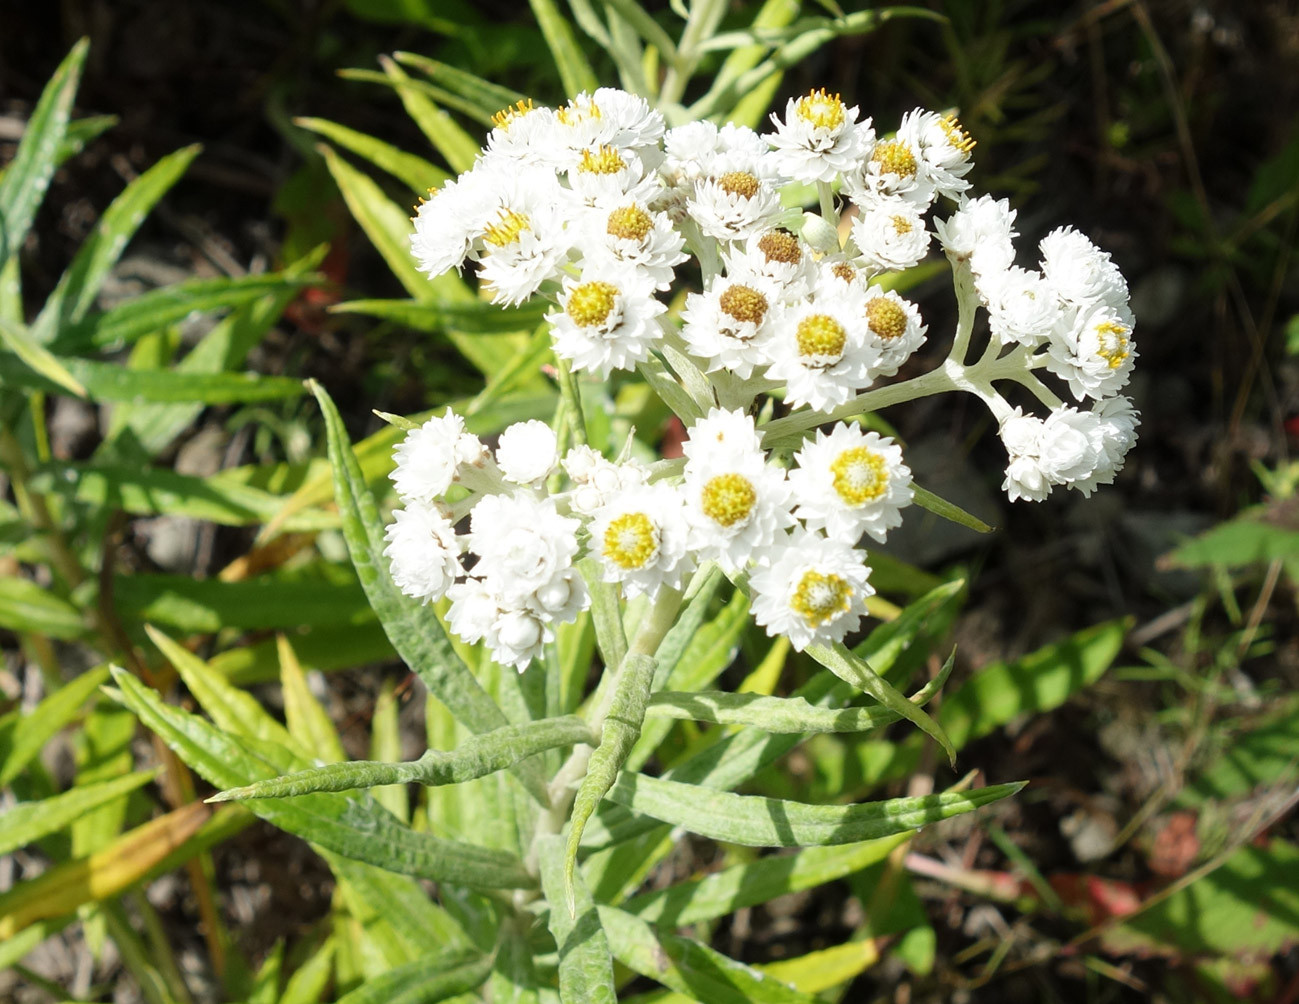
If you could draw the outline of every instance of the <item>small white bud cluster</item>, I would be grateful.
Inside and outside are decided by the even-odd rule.
[[[388,533],[394,581],[423,601],[450,596],[449,626],[468,642],[484,641],[498,662],[523,668],[590,600],[573,564],[583,555],[628,596],[681,588],[692,569],[709,560],[748,580],[755,620],[797,647],[839,641],[858,626],[872,591],[860,540],[883,542],[914,495],[900,445],[841,419],[906,398],[903,383],[883,387],[925,342],[928,329],[917,306],[876,280],[921,262],[936,234],[955,269],[964,317],[980,304],[990,317],[990,347],[982,361],[966,364],[969,330],[958,331],[945,367],[923,376],[925,390],[971,390],[994,409],[1011,459],[1005,486],[1010,498],[1041,499],[1059,483],[1087,492],[1112,480],[1135,436],[1137,415],[1118,393],[1135,360],[1125,282],[1107,256],[1070,228],[1044,239],[1040,272],[1015,267],[1014,214],[1005,201],[967,197],[973,142],[954,117],[916,109],[887,137],[838,97],[820,90],[790,101],[770,133],[699,121],[667,130],[662,116],[639,97],[605,87],[554,110],[523,103],[499,114],[478,162],[419,206],[411,242],[418,263],[430,276],[474,262],[482,288],[503,305],[546,296],[554,353],[573,371],[600,375],[651,366],[656,382],[679,376],[678,401],[690,400],[684,467],[609,460],[588,446],[576,446],[558,460],[556,435],[537,420],[506,428],[494,457],[449,414],[413,431],[398,449],[394,483],[404,503]],[[991,384],[1006,379],[1023,383],[1053,410],[1045,421],[1009,406]],[[693,258],[702,273],[702,290],[686,291],[675,317],[668,309],[679,266]],[[440,498],[454,479],[470,491],[453,511],[471,516],[469,534],[457,536]],[[782,398],[789,411],[774,438],[755,421],[766,393]],[[1067,409],[1032,373],[1041,368],[1059,377],[1091,410]],[[815,187],[821,214],[786,208],[791,182]],[[941,197],[956,203],[955,213],[929,224],[926,216]],[[850,229],[839,227],[844,208],[854,214]]]

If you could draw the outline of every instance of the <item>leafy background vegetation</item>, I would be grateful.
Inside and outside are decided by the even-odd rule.
[[[512,962],[479,973],[475,902],[430,904],[421,886],[309,847],[240,808],[203,805],[208,790],[159,739],[201,708],[218,728],[195,733],[221,761],[221,732],[298,757],[400,759],[460,739],[454,720],[397,661],[354,577],[341,539],[322,412],[300,379],[314,377],[338,405],[368,483],[382,491],[392,431],[370,409],[411,416],[457,402],[485,434],[555,406],[526,317],[503,322],[466,304],[395,305],[427,288],[395,239],[415,198],[476,148],[490,94],[474,99],[426,58],[553,103],[565,87],[525,5],[372,0],[325,4],[168,5],[142,2],[21,6],[0,43],[4,144],[0,383],[0,626],[4,649],[0,727],[0,993],[21,1000],[326,1000],[386,990],[380,974],[420,961],[431,938],[470,960],[438,967],[509,1000]],[[702,942],[828,1000],[1288,1000],[1299,994],[1296,826],[1295,470],[1291,462],[1299,325],[1293,256],[1299,179],[1294,73],[1299,27],[1286,4],[939,4],[832,41],[791,69],[755,106],[824,84],[889,124],[915,104],[957,108],[976,140],[977,185],[1014,201],[1025,238],[1071,221],[1111,252],[1132,281],[1142,357],[1135,388],[1143,436],[1118,484],[1089,499],[1010,507],[996,496],[1004,459],[990,429],[939,401],[893,416],[920,480],[999,528],[989,538],[920,517],[876,565],[883,595],[914,614],[872,637],[878,667],[902,678],[936,672],[954,641],[957,662],[934,714],[961,750],[959,766],[991,782],[1032,779],[1020,795],[892,846],[828,848],[781,873],[749,848],[692,841],[646,850],[634,914],[680,968],[707,968],[686,946]],[[932,746],[904,732],[816,736],[750,779],[746,792],[829,803],[930,793],[956,781]],[[742,611],[718,601],[706,613],[687,665],[732,689],[787,693],[812,675],[808,663],[764,661]],[[398,786],[375,794],[399,818],[458,818],[469,831],[500,792],[487,779],[422,797]],[[666,415],[625,386],[614,417],[651,440],[674,435]],[[660,767],[688,757],[719,730],[663,721]],[[18,136],[71,111],[72,124],[53,149],[16,157]],[[941,283],[915,290],[933,330],[949,327]],[[614,82],[612,64],[578,31],[600,80]],[[661,889],[698,878],[689,906]],[[758,8],[736,3],[727,19],[748,25]],[[741,896],[724,876],[764,877]],[[608,923],[632,947],[646,931]],[[109,697],[109,660],[127,668]],[[626,992],[665,999],[644,979]],[[40,199],[42,163],[59,165]]]

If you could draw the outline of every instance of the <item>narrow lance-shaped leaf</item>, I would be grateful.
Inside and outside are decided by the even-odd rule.
[[[911,838],[909,832],[889,837],[852,844],[806,847],[793,854],[769,855],[747,864],[740,865],[636,896],[622,905],[623,909],[659,927],[679,928],[729,915],[739,909],[764,903],[779,896],[815,887],[851,874],[884,860],[896,848]]]
[[[492,957],[462,952],[436,952],[425,957],[397,967],[370,979],[338,1000],[336,1004],[431,1004],[473,991],[486,980],[492,969]]]
[[[453,751],[428,750],[419,760],[397,763],[359,761],[331,764],[221,792],[207,800],[212,802],[293,796],[319,791],[335,792],[394,784],[415,783],[431,786],[461,783],[496,772],[537,753],[554,748],[592,742],[590,726],[578,716],[565,716],[505,727],[471,737]]]
[[[584,826],[612,784],[639,736],[656,667],[654,657],[634,652],[622,664],[608,715],[604,720],[600,745],[591,756],[587,772],[580,785],[574,803],[566,849],[565,882],[568,909],[571,915],[575,912],[574,873],[578,850]]]
[[[808,647],[807,653],[837,676],[873,698],[886,708],[911,722],[940,744],[947,753],[951,764],[955,766],[956,750],[943,729],[929,715],[876,673],[866,661],[845,647],[842,643],[837,642],[830,646],[816,645]]]
[[[967,792],[947,792],[928,796],[849,805],[815,805],[795,801],[734,794],[644,775],[624,773],[608,792],[608,798],[631,809],[716,840],[750,846],[798,846],[839,844],[879,838],[915,829],[967,812],[1018,792],[1025,782],[996,785]]]
[[[25,715],[19,709],[0,718],[0,788],[7,787],[53,735],[75,718],[84,704],[108,678],[108,666],[102,666],[83,673],[46,697]]]
[[[711,722],[720,724],[753,726],[770,733],[840,733],[869,731],[899,721],[902,716],[896,711],[878,706],[833,709],[815,706],[802,697],[781,698],[749,693],[735,693],[719,691],[687,692],[664,691],[652,695],[646,710],[647,717],[653,717]],[[955,660],[949,659],[942,673],[908,700],[921,707],[938,691],[950,673]]]
[[[325,417],[329,455],[334,472],[335,490],[347,544],[359,579],[395,650],[462,723],[477,733],[487,732],[508,724],[502,709],[491,699],[454,650],[445,631],[431,611],[399,592],[382,557],[384,539],[373,497],[369,493],[334,404],[322,387],[312,382],[308,385],[315,395]],[[512,769],[539,801],[546,802],[545,783],[536,764],[520,763]]]
[[[525,100],[524,94],[484,79],[457,67],[415,53],[399,51],[393,54],[397,61],[422,72],[443,84],[446,88],[462,98],[490,123],[492,115]]]
[[[448,173],[420,157],[406,152],[380,139],[331,121],[317,118],[304,117],[293,119],[294,124],[304,129],[317,133],[360,156],[402,181],[419,197],[425,197],[430,190],[446,183],[451,177]]]
[[[381,56],[379,61],[384,73],[391,79],[408,113],[447,162],[453,172],[459,174],[471,169],[481,152],[481,147],[447,112],[437,106],[397,63],[390,58]]]
[[[300,380],[250,373],[199,374],[157,369],[131,369],[117,364],[46,354],[79,389],[76,393],[96,401],[129,402],[224,404],[280,400],[301,396],[303,389]],[[0,357],[0,383],[48,392],[62,392],[70,389],[60,377],[44,370],[18,365],[16,361]]]
[[[64,326],[80,321],[91,307],[107,275],[149,212],[184,173],[201,149],[198,145],[191,145],[164,157],[132,181],[105,211],[48,298],[32,326],[33,337],[39,342],[49,343]]]
[[[557,835],[548,835],[538,840],[537,847],[543,891],[551,905],[547,920],[559,952],[559,979],[561,1000],[567,1004],[614,1004],[617,999],[610,951],[594,903],[580,875],[574,877],[572,892],[576,910],[572,913],[560,906],[561,898],[567,895],[565,882],[566,855],[563,838]]]
[[[598,86],[598,81],[589,63],[578,45],[572,29],[560,12],[554,0],[530,0],[530,4],[557,67],[566,93],[571,97],[583,92],[593,92]]]
[[[21,803],[9,809],[0,818],[0,854],[6,854],[51,833],[56,832],[91,810],[148,783],[156,775],[156,771],[130,774],[101,783],[76,786],[67,791],[43,800]]]
[[[654,928],[628,913],[611,907],[600,906],[599,915],[615,958],[628,968],[688,996],[692,1000],[705,1001],[709,1004],[818,1004],[817,999],[755,969],[732,959],[697,941]]]
[[[543,321],[550,305],[544,302],[528,303],[518,307],[506,308],[485,302],[473,303],[444,303],[419,300],[373,299],[342,302],[330,308],[331,312],[358,313],[386,320],[421,331],[436,333],[452,330],[474,335],[506,334],[533,329]]]
[[[318,792],[293,799],[251,801],[248,806],[265,820],[328,851],[389,870],[428,879],[487,889],[533,887],[536,882],[514,855],[461,842],[445,840],[410,829],[369,798],[350,798],[336,793]],[[246,736],[237,738],[201,718],[165,704],[158,694],[124,671],[116,670],[113,677],[121,690],[112,692],[201,776],[219,788],[233,788],[264,779],[304,762],[278,743]]]
[[[84,38],[77,42],[48,82],[27,124],[17,151],[0,178],[0,262],[4,262],[21,248],[53,174],[59,149],[67,131],[70,112],[90,41]]]
[[[23,325],[0,318],[0,342],[36,374],[63,390],[83,398],[87,396],[86,390],[78,380],[70,374],[64,364],[33,338],[30,330]]]
[[[916,505],[934,514],[980,533],[993,533],[993,527],[958,506],[913,483],[914,501]]]

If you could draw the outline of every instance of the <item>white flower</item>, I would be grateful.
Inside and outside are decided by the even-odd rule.
[[[542,654],[544,643],[553,639],[553,634],[542,619],[526,608],[516,607],[499,595],[494,582],[484,579],[471,578],[455,586],[448,592],[451,602],[447,618],[450,629],[463,640],[471,644],[483,641],[497,664],[514,666],[520,673],[536,658]]]
[[[684,237],[676,231],[666,213],[651,211],[645,202],[621,199],[606,204],[601,204],[581,216],[576,239],[577,245],[588,265],[600,268],[606,263],[613,263],[640,270],[651,279],[657,290],[668,291],[673,279],[673,268],[690,257],[684,250]]]
[[[878,202],[901,198],[923,209],[931,203],[935,195],[934,183],[925,168],[921,152],[911,140],[900,133],[891,139],[878,141],[867,158],[854,170],[843,175],[843,190],[853,202],[864,209]]]
[[[389,560],[392,580],[404,594],[425,602],[440,599],[463,572],[459,557],[460,545],[452,524],[435,506],[409,499],[405,507],[393,511],[394,521],[386,527],[385,538],[388,543],[383,553]]]
[[[589,607],[590,597],[580,573],[574,568],[567,568],[535,592],[529,602],[529,606],[545,623],[570,623],[575,620],[579,612]]]
[[[1031,347],[1039,345],[1047,339],[1060,317],[1059,301],[1040,272],[1012,266],[1007,269],[987,272],[977,278],[976,286],[988,310],[990,328],[994,336],[1004,343],[1016,342]]]
[[[873,432],[864,432],[857,426],[837,423],[828,436],[818,429],[815,441],[808,441],[795,455],[798,465],[789,475],[796,502],[794,515],[805,521],[809,529],[825,529],[828,536],[849,545],[855,544],[864,532],[882,544],[889,530],[902,523],[901,509],[913,501],[911,470],[903,463],[901,448],[890,439]]]
[[[414,229],[410,237],[411,250],[419,269],[433,279],[451,268],[461,269],[466,259],[481,249],[481,237],[485,227],[495,218],[504,203],[504,189],[508,187],[498,158],[482,158],[466,173],[429,192],[429,197],[421,202],[412,221]]]
[[[472,644],[479,642],[489,635],[501,611],[500,603],[494,592],[484,580],[471,577],[464,582],[456,584],[449,589],[447,594],[451,601],[447,616],[448,625],[452,632],[466,642]]]
[[[404,500],[431,503],[450,487],[462,466],[481,464],[488,453],[478,437],[466,431],[463,418],[449,410],[444,415],[429,419],[421,426],[408,432],[394,450],[395,468],[390,476],[398,495]]]
[[[686,209],[705,235],[724,241],[741,240],[771,229],[776,226],[784,212],[776,184],[777,179],[769,161],[751,158],[742,154],[724,154],[716,157],[708,175],[696,181],[692,196],[688,199]]]
[[[745,380],[769,361],[768,346],[774,334],[773,321],[779,288],[770,282],[755,278],[737,279],[728,276],[714,278],[705,293],[688,293],[681,316],[683,324],[681,333],[690,354],[706,362],[707,372],[726,370]]]
[[[1023,498],[1033,501],[1043,501],[1054,486],[1080,482],[1087,492],[1092,487],[1106,457],[1101,418],[1093,412],[1081,412],[1068,406],[1054,409],[1045,421],[1017,410],[1002,423],[1001,436],[1009,456],[1006,478],[1002,486],[1011,501]]]
[[[583,515],[590,515],[605,505],[619,493],[628,488],[646,483],[649,473],[648,468],[632,458],[620,463],[611,462],[586,444],[572,448],[563,458],[563,465],[574,485],[568,493],[570,510]]]
[[[866,340],[868,346],[878,354],[871,371],[871,378],[895,375],[900,367],[925,341],[927,329],[915,304],[890,290],[886,291],[877,285],[866,288],[865,298]]]
[[[797,236],[784,230],[776,229],[764,233],[752,235],[742,244],[735,243],[723,255],[727,275],[735,281],[749,282],[774,291],[778,300],[785,302],[800,300],[809,295],[817,277],[816,261]]]
[[[772,144],[782,174],[793,179],[810,182],[827,182],[856,167],[873,147],[874,133],[869,119],[859,123],[857,119],[858,107],[848,108],[837,94],[832,96],[822,89],[788,101],[783,123],[773,112],[771,119],[777,131],[764,137]]]
[[[1013,238],[1018,233],[1013,229],[1016,212],[1009,207],[1008,199],[996,200],[986,194],[972,201],[963,197],[957,209],[946,221],[934,219],[934,229],[948,256],[955,262],[968,261],[975,276],[1009,268],[1014,262]]]
[[[662,336],[659,318],[667,308],[655,299],[653,280],[646,274],[625,266],[607,266],[599,264],[584,271],[580,278],[565,277],[559,303],[561,310],[546,315],[551,323],[555,353],[571,361],[575,370],[597,372],[605,379],[614,369],[629,369],[648,358],[651,346]]]
[[[576,535],[580,525],[580,520],[559,515],[553,498],[537,499],[525,490],[512,495],[488,495],[479,500],[472,510],[469,538],[471,549],[481,557],[473,573],[490,581],[500,596],[511,606],[524,606],[540,590],[569,568],[579,549]]]
[[[566,170],[583,150],[607,146],[635,153],[649,171],[657,169],[660,156],[658,145],[664,134],[665,124],[661,113],[653,110],[643,98],[614,88],[599,88],[593,94],[581,93],[555,112],[553,165]]]
[[[592,517],[590,528],[590,550],[600,564],[604,581],[622,583],[628,597],[643,593],[654,599],[661,587],[679,588],[684,575],[694,564],[687,547],[689,529],[680,490],[663,482],[629,487],[618,494]]]
[[[572,164],[568,166],[567,177],[571,189],[586,206],[593,206],[602,201],[630,199],[643,202],[652,201],[658,194],[662,186],[655,174],[647,178],[640,157],[628,150],[620,150],[610,145],[596,148],[583,149]]]
[[[827,411],[846,402],[856,391],[868,386],[879,361],[878,350],[867,343],[865,332],[865,295],[858,287],[846,285],[832,293],[821,287],[815,296],[804,303],[780,308],[775,322],[776,330],[770,349],[773,361],[767,372],[767,378],[787,383],[786,402],[795,407],[806,403],[816,411]]]
[[[1099,454],[1096,467],[1091,476],[1070,482],[1069,487],[1078,490],[1088,497],[1097,486],[1112,484],[1118,471],[1122,469],[1127,454],[1137,440],[1136,428],[1139,422],[1139,413],[1135,411],[1131,399],[1124,397],[1113,397],[1095,403],[1092,410],[1098,421],[1093,436],[1093,443]]]
[[[917,108],[903,116],[897,135],[918,153],[922,172],[926,174],[938,193],[954,199],[971,186],[963,179],[973,166],[969,156],[975,143],[953,114],[942,115]]]
[[[1042,273],[1054,292],[1065,303],[1081,306],[1103,304],[1117,308],[1128,303],[1127,283],[1107,252],[1102,251],[1085,236],[1068,226],[1051,231],[1040,243]]]
[[[537,658],[543,654],[545,642],[554,638],[541,619],[528,610],[508,610],[501,613],[493,624],[487,641],[494,661],[503,666],[512,666],[521,673]]]
[[[900,199],[893,199],[873,204],[857,217],[852,223],[852,236],[864,260],[876,269],[898,271],[913,267],[927,255],[931,237],[922,215],[915,206]]]
[[[535,106],[529,98],[492,115],[493,128],[487,137],[486,148],[488,155],[506,158],[528,165],[548,165],[552,163],[556,144],[556,122],[554,109],[542,106]]]
[[[870,570],[864,563],[860,553],[847,545],[797,527],[784,541],[773,548],[769,565],[754,570],[750,578],[753,614],[756,622],[765,628],[769,636],[786,635],[796,651],[800,651],[812,644],[829,644],[841,641],[847,633],[857,628],[865,612],[864,600],[876,591],[867,581]]]
[[[1126,307],[1115,308],[1101,303],[1087,308],[1071,308],[1062,312],[1050,335],[1050,344],[1045,366],[1052,372],[1066,380],[1076,399],[1110,397],[1128,382],[1137,354],[1132,338],[1132,317]]]
[[[496,462],[505,478],[519,485],[534,485],[540,483],[553,470],[558,459],[556,434],[547,424],[538,420],[530,420],[510,425],[501,435],[496,452]]]
[[[525,183],[522,177],[512,176],[504,192],[505,198],[493,217],[483,221],[481,234],[478,271],[480,279],[491,293],[493,304],[516,305],[531,296],[544,281],[558,276],[572,246],[572,237],[564,228],[574,209],[572,194],[560,186],[551,174],[539,173]]]
[[[759,558],[774,541],[778,530],[793,524],[788,508],[790,490],[783,471],[767,464],[752,417],[742,412],[714,408],[694,425],[682,450],[688,458],[685,470],[684,488],[690,525],[690,546],[700,557],[715,559],[729,572],[743,568],[751,558]]]

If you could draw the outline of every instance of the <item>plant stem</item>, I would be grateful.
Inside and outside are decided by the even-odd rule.
[[[585,445],[587,441],[587,433],[581,404],[580,391],[568,361],[560,355],[555,355],[559,387],[569,418],[569,432],[574,445]]]

